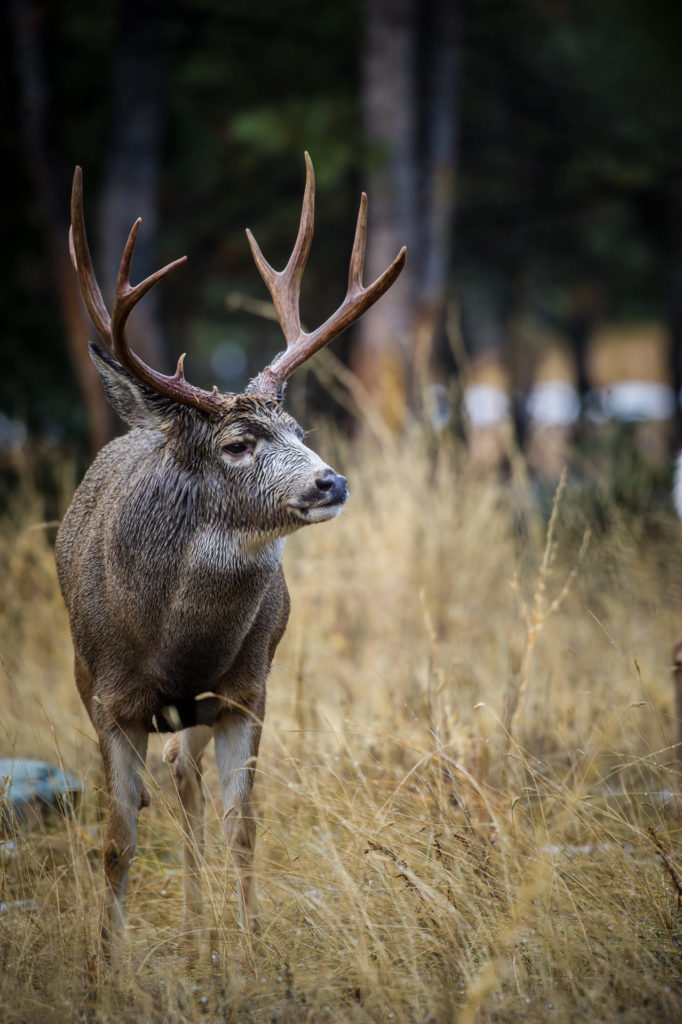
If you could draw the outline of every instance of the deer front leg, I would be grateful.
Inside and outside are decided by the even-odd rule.
[[[100,733],[99,740],[103,760],[109,807],[103,850],[105,885],[105,900],[101,931],[103,952],[108,955],[111,947],[121,940],[125,924],[125,904],[130,864],[135,852],[138,816],[143,789],[141,772],[145,761],[147,746],[147,733],[143,727],[134,725],[121,726],[114,725]]]
[[[163,759],[169,766],[181,806],[180,820],[183,831],[183,887],[185,918],[185,933],[188,940],[192,944],[202,912],[201,879],[201,868],[204,857],[204,798],[202,788],[201,756],[212,735],[212,729],[207,726],[196,726],[172,735],[164,746]]]
[[[223,713],[214,727],[216,757],[218,766],[223,808],[223,831],[236,869],[240,925],[246,936],[257,933],[257,913],[253,864],[256,833],[256,825],[252,810],[251,795],[262,725],[262,708],[258,708],[258,715],[232,711]]]

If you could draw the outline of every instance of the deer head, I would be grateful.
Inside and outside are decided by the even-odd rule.
[[[299,527],[334,517],[347,497],[346,481],[303,444],[303,431],[282,407],[284,388],[293,371],[352,324],[395,282],[404,265],[407,251],[403,248],[388,269],[367,288],[362,283],[366,244],[367,198],[362,194],[350,264],[347,293],[340,307],[318,328],[307,334],[301,327],[299,301],[301,282],[312,240],[314,223],[314,175],[312,163],[306,152],[306,184],[298,235],[286,269],[277,273],[264,258],[251,232],[246,230],[254,260],[270,292],[287,345],[238,395],[202,390],[186,381],[182,354],[174,374],[168,377],[149,367],[129,348],[124,331],[129,315],[145,293],[187,258],[177,259],[133,287],[129,279],[140,219],[133,225],[120,264],[112,313],[108,313],[94,274],[85,230],[81,168],[75,170],[71,204],[70,250],[85,305],[108,351],[92,343],[89,347],[110,402],[129,425],[155,430],[178,479],[196,470],[204,485],[188,489],[177,483],[175,499],[185,494],[197,508],[208,501],[216,506],[210,511],[231,525],[251,533],[283,535]]]

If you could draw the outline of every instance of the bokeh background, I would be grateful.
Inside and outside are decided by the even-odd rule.
[[[282,340],[243,234],[250,226],[273,264],[283,266],[295,236],[304,177],[303,150],[310,151],[317,171],[317,230],[302,293],[306,323],[319,324],[341,300],[359,192],[370,193],[368,276],[379,273],[403,243],[409,246],[409,265],[391,294],[333,348],[395,430],[423,420],[466,434],[473,457],[488,466],[503,464],[511,442],[523,445],[537,474],[555,479],[573,444],[627,430],[657,465],[667,465],[678,434],[682,301],[682,70],[682,12],[664,0],[516,0],[350,0],[344,4],[229,0],[61,2],[8,0],[1,40],[3,189],[0,200],[6,245],[0,310],[3,371],[0,381],[1,443],[5,461],[23,451],[63,444],[86,455],[117,431],[87,358],[86,342],[93,332],[81,308],[66,250],[70,178],[77,162],[84,167],[87,223],[104,294],[110,294],[127,231],[137,215],[144,218],[134,269],[138,279],[183,252],[190,260],[136,311],[130,329],[142,357],[167,372],[185,350],[189,377],[199,385],[237,391],[279,348]],[[291,386],[294,412],[311,403],[352,429],[358,416],[337,406],[311,374]]]

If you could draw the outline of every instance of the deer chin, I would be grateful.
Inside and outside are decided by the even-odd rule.
[[[335,503],[319,504],[305,506],[292,504],[290,507],[300,521],[302,525],[323,522],[338,517],[344,502],[333,502]]]

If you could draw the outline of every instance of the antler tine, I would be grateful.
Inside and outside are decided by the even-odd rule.
[[[283,271],[277,272],[265,259],[251,231],[245,229],[255,263],[271,294],[275,308],[287,342],[287,347],[294,344],[302,333],[299,306],[300,288],[312,241],[314,226],[315,182],[313,165],[307,151],[305,155],[306,169],[306,183],[297,238],[289,260]]]
[[[69,235],[69,244],[72,261],[77,272],[81,293],[88,312],[102,339],[121,365],[139,381],[157,393],[179,403],[210,413],[219,412],[223,406],[216,388],[208,392],[191,385],[184,379],[184,355],[179,359],[174,376],[166,376],[152,369],[131,350],[125,337],[125,324],[134,307],[160,279],[186,260],[185,255],[158,270],[136,286],[130,285],[130,273],[135,243],[141,222],[139,218],[132,227],[124,251],[119,270],[113,312],[110,318],[95,277],[86,236],[83,207],[82,172],[80,167],[75,168],[71,205],[72,224]]]
[[[362,281],[366,250],[367,220],[367,194],[362,192],[350,262],[347,294],[353,294],[362,290]]]
[[[348,286],[343,303],[320,327],[309,333],[303,332],[300,322],[299,301],[301,280],[309,252],[313,232],[314,178],[312,164],[306,152],[306,187],[299,231],[292,255],[284,271],[277,273],[265,260],[251,232],[247,232],[255,262],[269,289],[287,342],[286,350],[278,354],[268,366],[248,385],[251,391],[278,394],[293,371],[352,324],[382,296],[395,281],[404,267],[406,259],[406,247],[402,248],[389,267],[366,289],[362,283],[366,246],[367,218],[367,195],[362,193],[349,269]]]
[[[111,323],[111,337],[113,350],[117,360],[138,378],[143,379],[142,375],[151,373],[153,380],[165,377],[152,370],[130,349],[125,338],[125,325],[130,314],[135,306],[157,282],[177,266],[186,261],[186,256],[181,257],[155,272],[134,287],[130,282],[130,273],[135,245],[142,218],[138,218],[131,229],[123,254],[117,278],[115,303]]]
[[[407,248],[403,246],[391,265],[366,289],[360,283],[358,289],[354,294],[349,289],[343,303],[332,316],[313,332],[301,335],[301,343],[276,357],[269,367],[282,384],[292,374],[295,369],[328,344],[357,320],[392,286],[404,267],[406,260]]]
[[[107,344],[111,345],[111,321],[94,274],[85,227],[83,205],[82,170],[80,166],[76,166],[74,174],[71,201],[71,225],[69,231],[69,247],[72,263],[77,273],[82,297],[87,310],[102,340]]]

